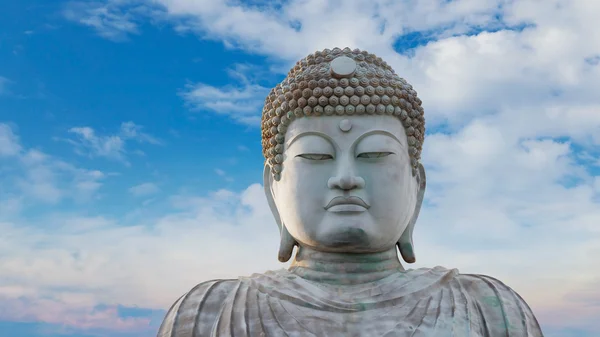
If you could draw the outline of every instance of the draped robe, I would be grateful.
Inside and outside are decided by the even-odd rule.
[[[457,270],[435,267],[401,271],[377,281],[356,285],[334,285],[306,280],[284,269],[232,280],[214,280],[199,284],[175,302],[167,314],[158,333],[158,337],[205,337],[312,336],[325,337],[329,336],[484,337],[543,337],[542,332],[530,308],[518,294],[501,282],[488,276],[459,274]]]

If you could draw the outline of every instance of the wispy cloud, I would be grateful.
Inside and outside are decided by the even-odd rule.
[[[161,4],[151,12],[159,17],[168,19],[177,29],[196,33],[202,37],[222,41],[226,46],[264,55],[275,61],[289,65],[296,60],[315,50],[336,46],[366,49],[385,59],[417,88],[425,103],[430,125],[449,122],[453,125],[462,125],[477,114],[494,112],[501,106],[515,110],[528,106],[534,110],[540,100],[566,105],[584,103],[597,110],[598,103],[594,88],[600,85],[600,68],[595,61],[600,52],[600,35],[586,33],[595,30],[595,19],[588,14],[599,10],[593,2],[573,1],[556,7],[548,3],[539,7],[534,0],[511,2],[499,0],[476,3],[470,0],[450,1],[396,2],[357,0],[344,2],[344,6],[339,6],[336,1],[291,1],[280,4],[250,4],[187,0],[177,1],[158,0],[152,4]],[[247,83],[219,88],[203,83],[189,84],[181,94],[191,107],[228,115],[244,123],[258,123],[256,118],[266,91],[252,79]],[[410,57],[396,53],[398,39],[410,32],[435,33],[429,43],[415,48]],[[109,0],[106,4],[132,14],[122,1]],[[288,67],[279,67],[284,73]],[[518,30],[510,27],[527,27]],[[334,9],[336,16],[329,15]],[[586,39],[575,38],[585,35]]]
[[[102,185],[102,180],[106,177],[103,172],[96,170],[91,170],[78,168],[70,164],[45,154],[35,149],[31,149],[21,157],[21,161],[24,168],[24,175],[14,180],[25,194],[37,200],[49,203],[56,203],[66,198],[70,198],[77,202],[81,202],[91,199]]]
[[[78,298],[81,304],[77,307],[67,304],[71,300],[76,300],[76,295],[64,302],[49,298],[33,298],[26,296],[17,299],[4,297],[1,292],[7,290],[4,288],[0,290],[0,317],[4,320],[23,322],[54,324],[62,326],[62,332],[70,332],[70,334],[89,333],[98,330],[111,333],[120,332],[131,332],[153,334],[157,329],[158,324],[156,317],[121,317],[120,307],[116,305],[95,305],[86,301],[85,297]]]
[[[137,197],[143,197],[152,195],[157,193],[161,190],[160,189],[156,184],[152,183],[142,183],[144,184],[137,185],[130,188],[129,187],[129,192],[133,195]]]
[[[168,306],[173,300],[174,293],[182,292],[204,278],[232,275],[237,272],[248,273],[253,270],[277,267],[276,257],[277,227],[270,218],[267,205],[262,200],[262,188],[255,184],[242,193],[222,190],[208,196],[176,195],[171,197],[172,212],[168,215],[141,219],[143,226],[108,218],[93,218],[71,214],[61,214],[45,218],[45,227],[53,229],[40,231],[38,227],[23,220],[15,222],[0,222],[0,229],[9,240],[0,240],[0,273],[12,276],[0,285],[0,303],[7,303],[10,311],[0,310],[0,320],[29,317],[49,322],[62,322],[79,325],[87,322],[91,309],[99,303],[119,303],[123,305],[162,309]],[[200,255],[210,254],[212,247],[229,246],[229,251],[212,262],[208,259],[196,259]],[[240,258],[258,242],[260,249],[254,249],[254,261],[239,271]],[[188,273],[180,274],[182,264],[199,263],[204,267],[190,269]],[[180,275],[166,283],[159,275]],[[41,305],[16,305],[25,299]],[[261,232],[252,243],[245,238]],[[152,289],[153,296],[148,296],[146,289]],[[109,320],[115,316],[102,318]],[[128,322],[135,325],[141,322]]]
[[[119,132],[113,135],[98,135],[95,130],[90,127],[75,127],[70,129],[69,133],[74,134],[76,139],[64,139],[68,142],[75,146],[75,150],[79,154],[91,157],[103,157],[124,162],[129,165],[126,156],[126,143],[129,141],[135,141],[139,143],[147,143],[155,145],[162,144],[160,140],[142,131],[143,127],[131,122],[126,122],[121,124]]]
[[[278,232],[263,194],[262,186],[256,184],[239,193],[222,189],[206,196],[175,195],[170,198],[173,209],[164,216],[143,219],[144,226],[137,226],[114,219],[89,218],[68,214],[46,220],[54,230],[43,234],[24,222],[3,224],[2,231],[14,239],[1,247],[12,253],[0,255],[0,266],[4,275],[12,275],[13,282],[0,288],[10,299],[27,295],[49,299],[48,306],[69,306],[73,312],[63,316],[63,320],[70,321],[78,317],[74,308],[88,308],[96,303],[118,303],[154,308],[166,308],[181,294],[200,281],[216,278],[231,277],[279,267],[276,258]],[[443,191],[434,188],[428,198],[443,201],[443,206],[426,207],[417,229],[416,249],[419,263],[416,267],[436,265],[457,266],[464,272],[490,274],[503,280],[523,294],[545,322],[567,306],[571,311],[570,317],[578,317],[592,327],[599,309],[571,305],[570,290],[590,286],[587,281],[597,276],[596,270],[587,268],[594,263],[600,237],[597,228],[590,226],[600,218],[599,208],[592,201],[584,186],[572,191],[558,185],[529,193],[526,198],[518,198],[524,191],[510,186],[499,190],[500,196],[489,199],[493,186],[478,184],[454,184]],[[538,225],[523,228],[515,220],[521,210],[535,209],[529,216]],[[527,180],[529,161],[516,162],[515,179]],[[541,147],[537,151],[556,160],[564,151]],[[546,177],[534,182],[548,187],[547,179],[553,180],[553,174],[544,175],[542,166],[534,172]],[[553,270],[542,264],[532,266],[531,261],[543,261],[553,260]],[[570,326],[569,318],[556,317],[555,325]],[[23,306],[21,315],[37,310],[37,306]],[[569,247],[569,255],[555,248],[562,243]],[[482,179],[487,169],[480,167],[474,174]],[[218,259],[199,258],[218,252]],[[159,275],[179,275],[167,281]],[[450,140],[452,148],[461,143],[457,140]],[[145,289],[152,289],[153,296],[148,296]],[[467,144],[476,145],[478,140],[472,139]],[[537,211],[546,204],[546,212]],[[563,270],[563,274],[557,275],[555,270]],[[570,273],[580,276],[575,280]],[[189,269],[190,263],[198,267]]]
[[[232,69],[228,70],[228,75],[238,82],[237,85],[230,85],[222,87],[217,87],[203,83],[188,84],[179,94],[185,100],[186,104],[191,110],[203,111],[209,111],[228,116],[230,118],[241,123],[255,126],[259,124],[261,111],[264,100],[270,89],[257,84],[257,74],[252,73],[258,68],[245,65],[237,65]]]
[[[225,181],[230,182],[234,181],[233,177],[232,177],[225,172],[224,170],[217,168],[216,167],[215,172],[216,174],[224,179]]]
[[[155,145],[162,145],[162,142],[156,138],[142,131],[143,127],[134,123],[130,121],[122,123],[121,128],[121,134],[122,138],[127,139],[131,139],[141,143],[149,143]]]
[[[22,149],[19,140],[17,136],[9,125],[0,123],[0,156],[12,156],[16,155],[20,153]]]
[[[74,127],[69,130],[69,132],[77,136],[77,141],[71,139],[71,143],[77,147],[79,153],[82,154],[87,153],[92,156],[108,157],[115,159],[123,159],[125,141],[121,137],[116,135],[110,136],[97,136],[93,128],[87,127]]]
[[[12,205],[11,209],[20,209],[25,201],[39,201],[54,204],[68,198],[80,202],[87,200],[95,195],[98,190],[102,185],[101,181],[105,178],[105,174],[97,170],[91,170],[78,168],[57,158],[51,156],[37,149],[25,148],[20,144],[19,138],[10,125],[0,123],[0,159],[4,156],[9,158],[4,159],[2,168],[6,170],[0,177],[1,188],[0,192],[8,193],[8,196],[0,194],[0,202],[5,203],[5,207]]]
[[[474,121],[454,135],[439,133],[429,135],[424,155],[429,175],[428,203],[417,226],[416,250],[420,266],[442,265],[460,268],[464,272],[484,273],[498,277],[524,295],[551,331],[576,326],[587,331],[597,331],[598,306],[590,305],[597,295],[594,291],[600,276],[593,267],[600,245],[599,177],[591,174],[576,160],[578,152],[569,142],[525,137],[511,124],[502,123],[502,114]],[[201,280],[235,276],[278,267],[276,260],[277,231],[260,185],[252,185],[240,193],[221,189],[207,196],[175,195],[170,198],[172,208],[165,214],[140,220],[141,225],[111,218],[61,214],[45,218],[45,231],[24,219],[0,220],[0,229],[9,240],[0,241],[0,274],[12,276],[0,285],[0,301],[12,310],[0,310],[0,319],[28,319],[90,329],[103,325],[119,330],[143,330],[148,321],[125,319],[115,316],[114,311],[95,309],[98,303],[118,303],[165,309],[179,295]],[[3,175],[9,181],[25,181],[19,196],[50,202],[74,195],[75,190],[95,190],[104,176],[101,172],[77,169],[38,150],[23,148],[11,126],[1,125],[1,129],[14,150],[3,159],[18,163],[24,170],[19,179]],[[152,182],[131,188],[131,193],[146,194],[155,190]],[[13,208],[20,208],[20,198],[2,199],[3,208],[11,202]],[[530,262],[552,260],[552,268]],[[574,186],[562,183],[569,177],[578,178]],[[167,281],[159,276],[166,274],[181,276]],[[200,259],[208,254],[218,255],[219,259]],[[226,176],[225,170],[215,169],[217,175]],[[152,289],[153,296],[148,296],[144,289]],[[567,253],[555,247],[569,247]],[[200,266],[190,271],[189,264]]]
[[[121,7],[129,4],[133,1],[126,1],[116,0],[118,1],[100,2],[71,2],[63,9],[63,14],[67,19],[89,27],[95,30],[99,36],[117,42],[126,41],[129,34],[140,34],[136,17],[133,12],[125,11],[130,9],[129,7],[125,8]]]

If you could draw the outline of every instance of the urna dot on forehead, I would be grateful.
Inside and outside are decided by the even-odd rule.
[[[339,126],[340,130],[344,132],[349,132],[352,128],[352,122],[348,119],[342,119],[344,120],[340,121]]]

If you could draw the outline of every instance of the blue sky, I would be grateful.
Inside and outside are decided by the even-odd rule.
[[[121,178],[115,178],[115,186],[122,185],[123,179],[131,184],[131,173],[143,182],[158,174],[172,180],[166,187],[192,183],[194,176],[211,175],[216,179],[201,182],[206,190],[222,187],[223,179],[218,179],[214,171],[216,167],[230,168],[233,158],[252,162],[254,169],[246,177],[243,171],[235,168],[237,180],[229,185],[238,189],[248,184],[261,170],[260,143],[256,143],[257,133],[246,126],[233,123],[227,119],[189,111],[178,93],[190,82],[209,82],[214,85],[225,85],[232,81],[227,71],[238,63],[264,64],[264,58],[249,56],[241,52],[227,52],[220,42],[199,41],[196,36],[178,34],[168,27],[144,26],[144,34],[132,37],[134,40],[118,43],[97,37],[94,32],[73,23],[61,16],[64,4],[43,2],[13,3],[7,1],[2,4],[10,10],[3,10],[2,27],[3,35],[2,52],[3,76],[11,81],[6,85],[12,94],[3,98],[3,116],[18,126],[21,134],[33,135],[24,140],[25,145],[40,147],[59,156],[73,156],[73,147],[60,139],[69,137],[68,130],[75,126],[92,125],[99,135],[118,134],[121,123],[132,121],[157,138],[162,145],[144,143],[131,145],[130,151],[143,151],[147,156],[132,156],[127,159],[132,165],[130,172],[124,171]],[[123,171],[122,163],[117,160],[106,161],[101,158],[92,162],[104,171]],[[202,157],[211,159],[211,165],[203,165]],[[252,151],[241,151],[237,148],[245,144]],[[157,157],[164,158],[159,161],[148,159]],[[221,144],[217,148],[207,144]],[[30,20],[21,19],[26,15]]]
[[[207,1],[173,0],[23,1],[0,0],[0,234],[0,298],[0,336],[152,336],[170,304],[199,281],[247,274],[282,267],[276,260],[278,233],[261,191],[263,162],[258,124],[263,98],[297,60],[316,50],[338,46],[365,49],[382,57],[416,88],[424,103],[428,132],[422,157],[428,173],[427,205],[416,229],[417,268],[442,265],[466,272],[488,274],[507,282],[531,304],[548,336],[598,336],[600,329],[596,319],[600,313],[600,274],[593,256],[600,255],[600,100],[596,94],[600,81],[600,34],[596,34],[594,11],[600,11],[599,5],[590,1],[556,1],[541,5],[532,1],[376,1]]]

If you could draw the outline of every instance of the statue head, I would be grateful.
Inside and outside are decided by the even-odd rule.
[[[351,253],[373,253],[389,250],[397,244],[405,261],[411,263],[415,261],[412,232],[420,210],[425,189],[425,174],[420,157],[425,130],[422,103],[409,83],[395,74],[392,68],[379,58],[364,51],[334,48],[316,52],[299,61],[291,70],[286,78],[272,90],[266,100],[262,117],[262,145],[265,158],[264,183],[266,196],[280,230],[281,237],[279,260],[285,263],[291,256],[295,244],[326,252]]]

